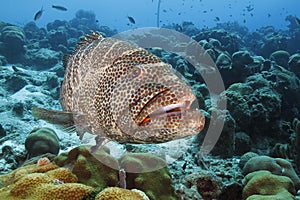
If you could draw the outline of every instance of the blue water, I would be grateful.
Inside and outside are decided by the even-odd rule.
[[[64,20],[71,20],[79,9],[90,10],[95,13],[100,25],[105,25],[121,31],[137,27],[150,27],[157,26],[157,10],[158,0],[71,0],[12,0],[10,1],[2,1],[0,9],[0,20],[22,26],[33,20],[35,13],[43,7],[44,11],[42,17],[35,22],[39,27],[45,27],[47,23],[51,22],[57,19]],[[160,15],[160,26],[171,23],[181,23],[184,21],[190,21],[200,28],[207,27],[212,27],[221,22],[232,22],[236,21],[246,26],[251,30],[265,26],[271,25],[279,29],[286,29],[288,22],[284,21],[287,15],[299,15],[300,0],[240,0],[229,0],[225,1],[217,0],[161,0]],[[60,5],[66,7],[68,11],[59,11],[50,7],[53,5]],[[127,16],[132,16],[135,20],[137,24],[130,24]]]

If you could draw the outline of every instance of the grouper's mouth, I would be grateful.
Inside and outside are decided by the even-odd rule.
[[[181,115],[188,110],[189,110],[191,103],[190,101],[185,101],[181,103],[172,104],[162,107],[153,111],[147,116],[139,123],[139,126],[142,126],[148,123],[153,119],[165,117],[177,116]]]
[[[185,96],[180,97],[179,100],[168,105],[158,105],[157,102],[161,101],[164,97],[169,91],[169,89],[164,88],[166,89],[162,89],[154,95],[152,97],[143,107],[140,112],[138,118],[139,118],[138,125],[140,126],[144,126],[150,123],[152,120],[160,118],[169,118],[171,117],[183,115],[184,113],[189,111],[192,103],[195,99],[195,97],[193,94],[189,94]]]

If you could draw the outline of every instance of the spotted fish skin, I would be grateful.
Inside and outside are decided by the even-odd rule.
[[[193,110],[189,109],[190,104],[196,99],[188,85],[172,72],[172,68],[157,57],[142,48],[127,42],[112,38],[105,38],[97,33],[93,32],[89,35],[87,35],[79,45],[73,55],[69,56],[65,63],[66,71],[62,85],[60,98],[63,110],[68,113],[72,113],[76,128],[81,130],[82,133],[87,132],[97,135],[100,135],[112,140],[122,143],[128,142],[135,143],[159,143],[196,134],[204,128],[204,117],[199,110]]]

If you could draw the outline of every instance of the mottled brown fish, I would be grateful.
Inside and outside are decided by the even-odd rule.
[[[93,32],[89,35],[86,35],[82,40],[73,55],[69,56],[65,63],[66,67],[66,71],[61,89],[60,100],[64,111],[51,111],[39,108],[33,108],[33,115],[38,118],[57,124],[61,124],[69,126],[75,124],[76,129],[81,134],[86,132],[98,135],[98,141],[99,143],[101,136],[120,143],[159,143],[181,138],[199,133],[204,128],[204,117],[199,110],[193,110],[189,108],[195,97],[186,83],[173,73],[171,66],[163,62],[157,57],[144,49],[127,42],[113,38],[105,38],[97,33]]]

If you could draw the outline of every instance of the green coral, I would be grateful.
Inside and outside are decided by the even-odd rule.
[[[275,175],[265,170],[261,170],[259,171],[253,172],[249,174],[245,177],[245,182],[246,184],[243,190],[243,199],[250,200],[277,200],[296,199],[294,195],[296,195],[296,193],[293,182],[290,178],[283,176]]]
[[[131,171],[132,173],[127,173],[127,187],[130,189],[135,188],[144,191],[148,197],[152,200],[158,200],[162,199],[167,200],[175,200],[176,198],[175,191],[171,180],[171,176],[164,160],[150,154],[144,153],[133,153],[131,154],[127,154],[123,156],[120,160],[120,166],[126,170],[124,171]],[[141,171],[149,171],[144,173],[134,173],[132,166],[137,170]],[[153,169],[158,169],[154,171]]]
[[[32,130],[25,140],[25,147],[28,153],[28,157],[30,158],[44,154],[49,153],[53,153],[51,154],[57,155],[60,149],[59,140],[57,135],[54,130],[53,130],[49,128],[39,128]]]
[[[300,180],[292,166],[292,164],[288,161],[284,159],[280,158],[274,158],[267,156],[257,156],[248,160],[248,161],[245,165],[242,171],[244,175],[246,175],[252,172],[258,171],[261,170],[266,170],[272,173],[272,174],[289,177],[293,182],[296,189],[300,189]]]
[[[116,169],[118,169],[118,161],[114,158],[106,151],[108,149],[101,149],[97,151],[92,155],[88,150],[88,149],[83,146],[80,146],[73,149],[67,153],[63,153],[54,159],[54,161],[57,165],[71,168],[73,173],[78,177],[78,182],[89,186],[101,188],[103,189],[110,186],[118,186],[118,172]],[[113,169],[108,166],[112,166],[114,169]]]

